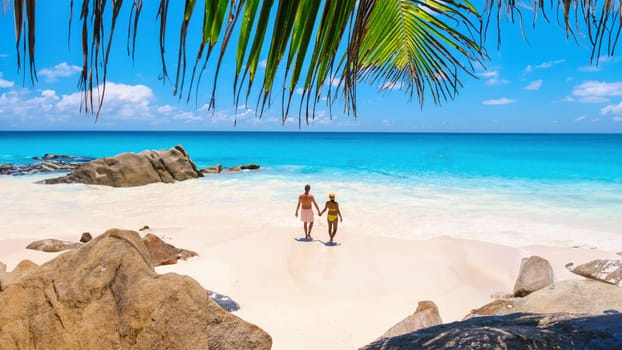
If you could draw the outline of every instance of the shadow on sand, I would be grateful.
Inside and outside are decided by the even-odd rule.
[[[313,242],[318,242],[328,247],[332,247],[341,245],[341,243],[335,242],[326,242],[321,240],[313,239],[308,239],[304,237],[296,237],[298,238],[293,238],[298,242],[310,243]]]

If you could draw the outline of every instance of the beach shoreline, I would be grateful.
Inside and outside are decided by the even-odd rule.
[[[5,194],[0,219],[7,224],[0,228],[0,260],[11,270],[24,258],[40,264],[59,254],[28,250],[24,247],[34,240],[50,238],[78,241],[81,233],[87,231],[96,236],[111,228],[139,230],[146,224],[151,228],[140,233],[151,232],[174,246],[195,251],[200,255],[173,265],[156,267],[158,274],[171,272],[191,276],[205,288],[229,296],[242,306],[236,315],[263,328],[273,337],[273,349],[354,349],[371,342],[400,320],[414,312],[419,301],[430,300],[435,302],[445,323],[459,320],[471,311],[493,300],[491,296],[512,292],[522,258],[538,254],[552,263],[555,280],[582,278],[569,272],[563,267],[568,262],[583,263],[593,259],[616,259],[614,242],[611,250],[595,249],[591,246],[529,244],[517,245],[513,239],[507,245],[465,238],[439,221],[439,229],[448,231],[426,239],[407,239],[376,234],[379,229],[417,230],[421,217],[415,214],[399,223],[379,219],[391,217],[399,198],[385,196],[385,204],[352,201],[362,195],[349,192],[346,183],[319,183],[311,189],[337,188],[337,199],[341,200],[344,219],[335,238],[339,245],[331,247],[324,244],[328,239],[326,217],[316,218],[312,242],[297,241],[303,236],[302,225],[294,215],[298,188],[291,188],[295,184],[274,181],[261,185],[259,181],[236,178],[214,181],[209,179],[191,180],[173,184],[155,184],[133,188],[115,188],[81,185],[34,185],[31,178],[1,178],[0,186]],[[498,227],[504,223],[489,221],[491,227]],[[323,206],[322,194],[316,193],[319,204]]]

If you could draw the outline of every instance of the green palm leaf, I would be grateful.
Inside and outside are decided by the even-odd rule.
[[[417,95],[422,106],[428,89],[435,103],[454,96],[460,83],[458,72],[472,74],[473,68],[471,62],[481,62],[486,58],[477,43],[463,32],[477,31],[479,23],[470,20],[477,17],[477,12],[467,1],[461,6],[442,1],[429,0],[421,1],[385,0],[377,2],[369,18],[358,52],[356,66],[350,69],[358,72],[358,77],[380,87],[381,90],[397,86],[405,89],[409,96]]]
[[[508,0],[485,0],[482,9],[483,17],[468,0],[204,0],[201,36],[196,40],[186,37],[194,17],[197,0],[185,0],[181,20],[173,94],[190,93],[196,83],[197,94],[201,77],[216,45],[220,46],[209,108],[214,108],[216,84],[224,56],[233,33],[239,32],[236,46],[233,91],[236,106],[241,104],[241,93],[246,85],[245,105],[258,79],[258,111],[270,106],[276,80],[282,75],[282,117],[284,122],[287,117],[294,92],[302,88],[298,115],[300,124],[303,107],[306,121],[313,117],[317,103],[323,95],[331,102],[342,96],[346,111],[356,115],[356,86],[363,81],[384,90],[397,87],[423,105],[429,95],[436,104],[455,97],[462,85],[461,77],[474,74],[473,63],[482,63],[488,59],[479,38],[485,38],[490,23],[496,18],[498,34],[502,16],[513,22],[523,20],[519,2]],[[109,56],[116,22],[123,4],[123,0],[112,0],[112,6],[106,7],[107,0],[83,0],[79,9],[82,28],[83,63],[80,84],[83,90],[85,109],[99,115],[104,98]],[[576,31],[585,30],[593,48],[591,60],[597,60],[603,51],[613,56],[621,30],[622,0],[557,0],[557,10],[561,15],[567,36],[575,36]],[[29,67],[32,83],[36,80],[35,57],[35,0],[13,0],[18,69],[22,66],[20,51],[29,58]],[[159,36],[163,79],[169,79],[165,58],[170,0],[160,0],[156,16],[160,22]],[[143,0],[132,0],[128,29],[128,55],[132,55],[140,16],[143,12]],[[196,59],[186,85],[188,44],[196,45]],[[548,22],[544,0],[533,0],[534,17],[541,12]],[[258,68],[261,56],[267,58],[263,76]],[[101,85],[102,89],[95,107],[93,92]],[[201,74],[194,79],[199,65]],[[0,0],[5,6],[11,0]],[[575,26],[569,20],[575,17]]]

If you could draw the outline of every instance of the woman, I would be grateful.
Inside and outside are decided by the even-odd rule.
[[[328,211],[327,217],[328,225],[328,232],[330,237],[329,246],[334,244],[333,240],[338,228],[338,217],[340,222],[342,220],[342,216],[338,204],[335,200],[335,193],[329,193],[329,201],[327,201],[323,210],[319,213],[320,217],[327,209]]]

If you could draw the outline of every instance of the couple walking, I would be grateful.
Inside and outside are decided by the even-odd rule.
[[[311,233],[314,220],[314,213],[312,207],[312,203],[317,210],[319,216],[321,216],[324,212],[328,210],[327,216],[328,226],[328,231],[330,239],[329,244],[334,244],[334,237],[337,231],[338,221],[342,221],[342,216],[338,204],[335,200],[335,193],[329,193],[329,199],[326,203],[324,209],[320,211],[319,207],[315,200],[313,195],[310,194],[310,185],[306,184],[304,188],[304,193],[299,195],[295,216],[298,217],[299,209],[301,209],[300,216],[301,220],[304,224],[303,225],[306,240],[312,240]]]

